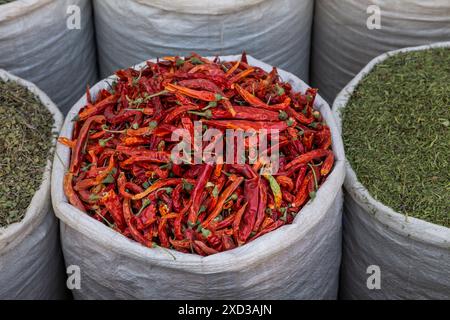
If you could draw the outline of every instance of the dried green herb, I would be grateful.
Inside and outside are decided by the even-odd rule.
[[[375,198],[398,212],[450,228],[450,49],[442,48],[401,54],[391,57],[375,67],[360,83],[343,112],[343,135],[347,156],[360,181]]]
[[[0,0],[0,5],[1,5],[15,1],[16,0]]]
[[[0,79],[0,212],[0,228],[22,220],[33,196],[40,186],[43,179],[43,173],[47,164],[52,146],[54,121],[52,115],[33,94],[23,87],[14,82],[4,82]]]

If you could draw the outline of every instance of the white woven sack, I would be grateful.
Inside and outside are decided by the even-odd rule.
[[[34,83],[50,97],[63,113],[66,113],[83,93],[87,84],[95,84],[97,80],[96,54],[95,47],[91,4],[90,0],[17,0],[0,6],[0,67],[14,74]],[[78,19],[80,23],[80,29],[68,29],[76,26]]]
[[[450,0],[316,0],[313,34],[311,76],[312,85],[319,88],[323,97],[331,104],[341,89],[372,59],[385,52],[402,48],[423,45],[443,41],[450,41]],[[380,15],[381,29],[376,29],[377,16],[376,7],[369,6],[377,6],[381,10]]]
[[[319,191],[315,200],[304,208],[292,224],[281,228],[237,249],[206,257],[159,249],[148,249],[114,231],[68,204],[63,191],[63,177],[69,166],[70,150],[62,145],[57,146],[57,155],[63,162],[55,158],[52,176],[52,197],[56,215],[61,221],[61,236],[66,264],[81,266],[81,290],[74,291],[75,298],[82,299],[335,299],[337,295],[341,252],[342,186],[344,178],[344,156],[342,142],[329,106],[322,98],[317,97],[316,108],[321,111],[332,131],[333,147],[336,157],[336,166]],[[71,109],[61,132],[61,136],[72,137],[73,124],[71,120],[86,103],[85,96]],[[292,84],[294,89],[304,92],[308,87],[305,83],[290,73],[279,70],[282,79]],[[270,72],[272,67],[249,56],[249,63]],[[99,83],[92,90],[93,97],[101,88],[108,88],[112,78]],[[229,56],[220,58],[224,61],[240,60],[240,56]]]
[[[403,215],[375,200],[358,180],[356,174],[347,161],[346,168],[344,211],[344,218],[343,263],[341,285],[341,294],[343,299],[450,299],[450,229],[414,218],[407,218]],[[384,54],[374,59],[343,89],[336,99],[333,109],[338,122],[338,126],[342,128],[341,112],[346,106],[352,94],[359,83],[375,66],[391,56],[403,52],[422,50],[437,47],[450,47],[450,42],[403,49]],[[367,284],[368,277],[367,268],[374,265],[380,267],[381,281],[381,290],[370,290]]]
[[[195,51],[204,56],[238,54],[245,50],[250,55],[291,72],[308,82],[309,72],[310,43],[313,11],[313,0],[170,0],[93,0],[101,76],[105,78],[117,69],[130,66],[153,57],[161,57],[167,55],[176,55],[185,56]]]
[[[58,223],[53,213],[50,197],[50,184],[51,162],[48,162],[40,189],[34,195],[23,220],[4,228],[0,228],[0,300],[5,299],[61,299],[66,297],[64,267],[59,241]],[[0,79],[4,81],[14,81],[25,87],[37,96],[45,107],[53,114],[55,130],[60,130],[63,120],[61,113],[51,100],[39,89],[33,84],[16,77],[5,71],[0,69]]]

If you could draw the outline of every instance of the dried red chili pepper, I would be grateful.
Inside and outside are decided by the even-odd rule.
[[[229,84],[233,84],[246,77],[253,73],[255,70],[254,68],[250,68],[246,70],[245,70],[229,79]]]
[[[189,250],[191,246],[191,242],[188,240],[177,240],[169,239],[170,244],[177,250],[179,251],[186,252],[190,252],[187,250]]]
[[[234,249],[236,246],[232,238],[228,235],[223,234],[222,236],[222,240],[223,248],[225,251]]]
[[[217,205],[208,217],[202,224],[202,226],[206,228],[212,220],[216,218],[220,213],[226,200],[228,199],[240,184],[244,181],[244,177],[234,177],[234,179],[230,185],[223,192],[219,197]]]
[[[279,220],[275,222],[266,227],[253,237],[251,240],[255,240],[260,237],[277,229],[286,224],[287,223],[281,220]]]
[[[318,159],[325,157],[328,155],[328,150],[321,149],[315,150],[302,155],[290,162],[284,169],[288,170],[292,167],[298,165],[303,165],[307,164],[312,161]]]
[[[204,242],[197,240],[194,241],[196,247],[197,245],[200,250],[200,252],[202,252],[206,255],[211,255],[216,254],[219,252],[214,249],[207,246]]]
[[[297,112],[292,108],[288,107],[287,109],[286,107],[286,111],[289,116],[292,117],[300,123],[303,124],[308,125],[314,122],[314,118],[310,118],[306,117],[303,113],[299,113]]]
[[[248,238],[253,230],[257,219],[258,210],[259,206],[259,200],[260,196],[259,191],[259,186],[261,182],[260,176],[256,176],[253,178],[245,180],[244,191],[245,200],[247,204],[247,209],[243,217],[243,221],[239,235],[239,240],[244,243]]]
[[[182,183],[182,179],[178,178],[171,178],[169,179],[163,179],[159,180],[152,185],[143,192],[132,197],[132,200],[138,200],[142,199],[147,196],[153,192],[157,191],[159,189],[170,186],[176,186],[181,183]]]
[[[197,216],[200,209],[200,202],[201,196],[208,181],[212,173],[214,167],[206,163],[203,167],[201,175],[199,177],[195,187],[191,195],[192,203],[191,207],[189,209],[188,223],[194,226],[197,221]]]
[[[307,166],[303,166],[300,170],[299,174],[298,174],[295,185],[295,190],[299,190],[300,189],[307,172]]]
[[[274,105],[269,105],[265,103],[258,98],[253,95],[249,92],[238,85],[236,84],[234,85],[239,95],[241,95],[243,99],[247,102],[252,106],[263,109],[279,111],[288,108],[291,101],[289,98],[284,102],[282,104]]]
[[[328,154],[321,169],[321,172],[320,172],[322,176],[327,176],[330,172],[334,164],[335,157],[333,152],[328,152]]]
[[[69,172],[65,174],[63,186],[64,184],[64,192],[68,199],[70,204],[74,206],[83,211],[85,211],[85,207],[73,189],[72,183],[73,179],[73,173]]]
[[[216,230],[218,230],[226,228],[232,225],[232,224],[235,219],[236,214],[231,214],[225,219],[218,223],[215,227]]]
[[[145,154],[137,155],[132,156],[125,161],[120,164],[124,167],[140,162],[147,162],[160,163],[165,164],[170,162],[171,161],[171,157],[170,153],[166,152],[156,151],[147,151]]]
[[[202,100],[208,102],[215,102],[220,101],[223,97],[217,94],[213,93],[209,91],[200,91],[187,88],[177,85],[172,84],[168,84],[165,89],[168,91],[173,93],[178,92],[185,95],[195,99]]]
[[[197,110],[199,109],[199,107],[195,105],[186,105],[182,106],[176,107],[165,117],[164,122],[169,123],[173,122],[175,120],[183,114],[190,111]]]
[[[182,201],[181,203],[183,186],[184,185],[180,184],[178,185],[177,185],[172,193],[172,197],[173,201],[174,211],[179,212],[181,211],[182,207]]]
[[[91,187],[93,187],[100,184],[105,180],[115,167],[115,164],[114,155],[111,155],[108,167],[95,170],[97,171],[93,174],[95,174],[95,178],[93,178],[82,180],[77,182],[74,189],[78,191],[87,189]]]
[[[150,202],[150,203],[146,208],[142,210],[140,214],[138,213],[137,217],[141,224],[143,229],[149,228],[152,225],[157,221],[157,208],[154,202]]]
[[[229,77],[231,77],[234,72],[238,69],[241,63],[239,62],[241,61],[236,61],[238,62],[235,62],[231,68],[226,72],[226,76]]]
[[[94,105],[90,105],[81,112],[79,114],[76,120],[83,121],[87,119],[92,116],[100,114],[107,106],[114,104],[117,102],[118,98],[116,95],[110,95],[110,96],[106,98],[101,100]]]
[[[261,129],[270,130],[277,130],[281,132],[285,131],[288,127],[286,123],[281,121],[279,122],[263,122],[259,121],[237,120],[230,120],[226,121],[218,120],[203,120],[202,122],[206,125],[212,127],[221,129],[246,130],[263,130]]]
[[[161,247],[168,248],[170,247],[169,236],[168,238],[167,229],[167,219],[161,218],[159,223],[158,226],[158,239],[159,237]]]
[[[302,184],[295,197],[295,201],[292,205],[292,207],[297,208],[301,207],[307,200],[309,196],[308,189],[309,184],[313,177],[312,171],[309,171],[302,183]]]
[[[276,180],[280,186],[288,190],[288,191],[292,191],[294,188],[294,184],[291,178],[290,178],[286,176],[278,176],[277,175]]]
[[[153,247],[153,243],[142,236],[138,230],[136,229],[132,223],[132,219],[133,215],[131,211],[130,200],[126,198],[123,202],[123,212],[125,221],[133,238],[133,239],[147,247]]]
[[[107,208],[113,219],[118,229],[123,231],[125,228],[125,223],[123,210],[121,202],[114,190],[111,190],[105,194],[101,200],[101,203]]]
[[[233,223],[233,232],[235,239],[239,246],[240,245],[241,245],[243,241],[241,239],[241,230],[240,225],[241,227],[241,221],[245,211],[246,211],[248,203],[245,203],[237,212],[235,216],[235,219]]]
[[[58,142],[72,149],[73,148],[75,147],[76,143],[76,141],[73,141],[69,139],[64,137],[60,137],[59,139],[58,137]]]
[[[86,121],[83,125],[77,138],[75,146],[72,151],[71,164],[69,171],[75,175],[79,175],[78,174],[81,164],[81,154],[86,143],[88,138],[90,128],[91,128],[92,124],[97,123],[102,123],[105,121],[105,117],[102,115],[97,115],[99,116],[94,116],[86,120]]]
[[[186,79],[188,80],[183,80],[178,82],[179,86],[186,87],[191,89],[204,90],[212,92],[217,93],[221,92],[221,88],[218,87],[214,82],[207,79]]]
[[[232,106],[236,112],[234,116],[227,110],[217,108],[203,112],[189,112],[191,114],[203,117],[209,119],[217,120],[230,119],[242,120],[261,121],[280,121],[280,114],[274,111],[264,110],[252,107]]]

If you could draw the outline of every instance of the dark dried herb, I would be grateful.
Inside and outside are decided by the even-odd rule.
[[[1,5],[15,1],[16,0],[0,0],[0,5]]]
[[[43,175],[52,146],[53,134],[52,129],[54,121],[52,115],[33,94],[23,87],[13,82],[4,82],[0,80],[0,204],[0,228],[22,220],[33,196],[42,183]]]
[[[343,135],[348,158],[360,181],[376,199],[391,207],[398,212],[450,228],[450,49],[443,48],[397,55],[390,58],[380,64],[368,75],[362,81],[353,95],[343,113]]]

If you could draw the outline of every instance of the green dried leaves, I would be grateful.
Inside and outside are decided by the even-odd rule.
[[[374,70],[364,78],[354,93],[343,113],[343,135],[347,156],[360,181],[376,199],[391,207],[398,212],[450,228],[450,128],[448,124],[450,120],[450,49],[443,48],[397,55],[388,59],[376,66]]]
[[[0,202],[0,228],[22,220],[33,196],[42,183],[43,175],[52,146],[54,120],[51,113],[44,107],[36,97],[25,88],[13,82],[4,82],[0,79]]]

